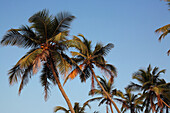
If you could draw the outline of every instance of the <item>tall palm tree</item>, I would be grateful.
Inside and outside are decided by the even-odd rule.
[[[87,101],[85,102],[88,103],[96,100],[100,101],[98,106],[99,106],[105,103],[106,105],[106,113],[108,113],[108,106],[109,106],[112,113],[113,113],[113,110],[112,105],[110,100],[106,95],[100,86],[98,84],[98,89],[94,89],[94,92],[92,89],[89,93],[89,95],[93,95],[93,93],[96,95],[100,95],[100,97],[97,97],[90,99]],[[104,77],[102,78],[98,76],[97,76],[100,80],[100,82],[101,84],[110,96],[111,97],[113,98],[113,96],[121,96],[122,94],[122,92],[116,89],[112,89],[114,88],[113,83],[114,83],[113,80],[110,79],[107,83],[107,81]]]
[[[154,31],[157,33],[162,33],[160,37],[159,36],[159,40],[160,42],[162,38],[166,38],[164,37],[170,33],[170,24],[168,24]],[[168,50],[167,54],[169,55],[170,54],[170,50]]]
[[[92,92],[94,88],[94,79],[96,80],[99,85],[102,89],[105,94],[110,100],[113,104],[117,111],[120,113],[120,112],[117,106],[114,101],[113,101],[109,95],[105,90],[101,84],[98,80],[96,75],[94,71],[94,68],[97,67],[106,72],[105,76],[106,74],[109,78],[109,75],[113,80],[113,77],[117,75],[116,69],[113,65],[109,64],[107,64],[104,58],[107,54],[114,46],[112,43],[110,43],[105,46],[99,43],[97,44],[96,45],[94,50],[92,50],[91,41],[88,41],[82,34],[78,34],[83,38],[83,41],[82,41],[77,37],[75,35],[73,40],[77,40],[78,41],[83,42],[84,48],[76,47],[79,51],[80,52],[75,52],[71,51],[73,57],[74,56],[73,60],[78,63],[79,63],[79,68],[74,69],[66,78],[64,84],[68,79],[69,78],[73,79],[74,78],[79,74],[80,76],[81,82],[85,82],[90,76],[91,78]]]
[[[143,103],[143,107],[145,107],[145,113],[148,113],[152,108],[152,112],[154,112],[156,108],[156,104],[158,105],[158,107],[162,108],[163,104],[164,104],[169,107],[169,105],[163,100],[162,96],[167,98],[169,102],[169,97],[167,97],[168,94],[170,90],[167,86],[169,83],[167,84],[166,85],[164,80],[159,78],[162,73],[165,73],[165,70],[161,70],[160,72],[158,67],[155,67],[152,71],[151,65],[149,65],[147,69],[147,70],[140,69],[140,70],[133,74],[133,79],[136,79],[139,83],[140,84],[136,84],[132,82],[128,87],[134,90],[138,90],[142,91],[142,93],[141,97],[138,98],[140,99],[144,99]],[[156,101],[157,99],[157,103],[154,103]],[[164,91],[164,95],[163,93]]]
[[[125,111],[129,109],[131,112],[132,113],[137,113],[141,111],[142,111],[142,100],[140,100],[138,99],[138,95],[132,94],[132,90],[130,89],[125,88],[126,92],[123,96],[120,97],[122,98],[115,98],[116,100],[122,103],[121,111],[124,113]]]
[[[85,113],[85,108],[87,105],[90,109],[91,108],[88,103],[83,104],[83,105],[81,108],[78,102],[75,102],[74,105],[74,109],[75,113]],[[54,112],[58,112],[60,110],[64,111],[65,113],[69,113],[70,110],[68,110],[65,108],[61,106],[57,106],[54,108]]]
[[[21,77],[21,81],[19,89],[19,95],[20,93],[23,88],[28,82],[30,77],[37,72],[41,65],[42,65],[42,71],[40,76],[41,80],[41,83],[44,88],[45,94],[45,99],[47,99],[48,95],[49,87],[50,83],[57,84],[70,109],[72,113],[74,113],[71,103],[64,90],[60,82],[59,77],[59,73],[63,74],[69,70],[70,67],[71,69],[70,59],[64,52],[67,48],[65,44],[67,40],[66,37],[68,34],[68,30],[71,22],[74,18],[75,17],[70,14],[65,12],[60,13],[56,16],[49,15],[49,11],[45,9],[43,10],[38,12],[29,18],[30,26],[22,26],[18,29],[12,29],[8,30],[6,36],[5,34],[3,38],[1,41],[1,45],[6,46],[8,45],[21,47],[25,48],[30,49],[16,64],[9,72],[9,83],[11,84],[16,83]]]

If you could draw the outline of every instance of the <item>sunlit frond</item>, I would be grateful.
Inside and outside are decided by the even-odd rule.
[[[166,25],[154,31],[157,33],[161,33],[162,31],[162,35],[159,37],[159,41],[161,41],[161,39],[165,37],[169,32],[170,34],[170,24]]]
[[[21,58],[20,62],[17,62],[20,64],[20,68],[26,68],[31,65],[33,65],[34,62],[37,56],[43,52],[43,50],[41,49],[35,49],[33,52],[31,49],[31,53],[29,52],[27,53],[30,53],[26,55],[28,56],[25,56],[22,60]]]
[[[78,52],[75,52],[71,51],[71,53],[73,57],[76,56],[80,56],[86,58],[88,58],[86,56]]]
[[[66,41],[66,36],[68,36],[68,32],[70,31],[65,31],[61,32],[48,40],[49,41],[51,41],[55,43],[55,42]]]

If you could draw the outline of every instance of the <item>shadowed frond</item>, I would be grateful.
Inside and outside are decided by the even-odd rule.
[[[26,68],[22,76],[21,81],[19,88],[19,92],[18,93],[20,94],[22,89],[23,89],[24,86],[28,83],[29,79],[30,77],[31,79],[32,72],[32,68],[33,68],[31,64],[27,69]]]
[[[18,82],[18,79],[22,77],[21,76],[23,72],[23,71],[20,67],[19,65],[15,65],[12,69],[10,69],[8,73],[9,77],[9,84],[12,85],[14,83]]]
[[[1,41],[1,45],[5,46],[9,45],[14,46],[15,44],[15,46],[27,48],[32,47],[38,47],[40,42],[37,38],[35,33],[27,26],[23,26],[19,29],[12,29],[8,30],[6,35],[4,35],[3,39]]]
[[[98,43],[96,48],[95,46],[96,51],[95,49],[93,54],[96,55],[101,55],[106,56],[108,52],[109,54],[110,50],[115,46],[111,43],[107,44],[106,46],[102,47],[101,46],[100,44],[100,48],[99,50],[99,46]]]

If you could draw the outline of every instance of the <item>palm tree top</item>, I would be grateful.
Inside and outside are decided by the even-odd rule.
[[[56,65],[60,73],[63,74],[72,66],[67,62],[69,58],[64,52],[67,48],[66,43],[69,30],[71,22],[75,17],[68,13],[69,12],[62,12],[57,14],[59,15],[56,16],[50,15],[48,10],[44,9],[44,10],[38,12],[33,15],[28,19],[30,23],[30,25],[23,25],[17,29],[12,29],[8,30],[6,34],[3,37],[0,43],[4,46],[10,45],[29,49],[29,50],[16,64],[9,72],[9,83],[11,84],[16,83],[20,78],[21,80],[21,85],[20,83],[19,94],[23,88],[23,86],[27,84],[30,77],[34,74],[40,69],[40,65],[43,65],[41,77],[40,76],[42,86],[44,87],[45,93],[45,98],[47,98],[47,93],[49,89],[50,81],[54,84],[56,84],[56,83],[50,68],[49,67],[49,58],[51,57]]]

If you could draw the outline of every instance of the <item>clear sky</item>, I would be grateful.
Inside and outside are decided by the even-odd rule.
[[[0,5],[0,37],[1,39],[8,29],[13,28],[17,28],[21,25],[29,24],[28,22],[28,18],[37,12],[45,8],[49,10],[51,14],[56,14],[61,11],[67,11],[73,14],[76,18],[72,24],[70,35],[75,35],[82,33],[87,39],[92,40],[92,44],[94,45],[98,42],[102,42],[103,44],[112,43],[116,46],[111,51],[106,58],[108,63],[114,64],[118,71],[118,76],[115,80],[115,88],[122,90],[132,81],[132,73],[141,68],[147,68],[150,63],[153,67],[157,66],[161,69],[167,69],[166,74],[161,76],[168,82],[170,82],[170,56],[167,56],[166,52],[170,49],[170,40],[169,35],[160,43],[158,40],[159,35],[154,33],[156,29],[164,25],[169,24],[170,14],[168,7],[165,2],[158,0],[47,0],[1,0]],[[61,94],[56,86],[53,86],[49,98],[46,103],[44,100],[43,88],[41,86],[39,76],[38,74],[32,77],[27,86],[23,90],[20,96],[18,96],[18,90],[19,84],[15,84],[14,86],[10,87],[8,83],[8,75],[7,77],[8,70],[28,51],[23,49],[15,47],[1,47],[0,48],[0,86],[0,113],[52,113],[54,107],[58,105],[67,107],[67,106]],[[72,103],[76,102],[80,102],[81,105],[87,100],[91,98],[88,94],[90,87],[90,79],[85,83],[82,84],[78,78],[68,82],[64,87]],[[94,111],[100,111],[100,113],[105,113],[105,105],[97,107],[98,102],[90,103],[92,110],[86,109],[87,113],[91,113]],[[96,73],[101,75],[100,71],[96,71]],[[121,104],[117,103],[119,107],[119,109]]]

